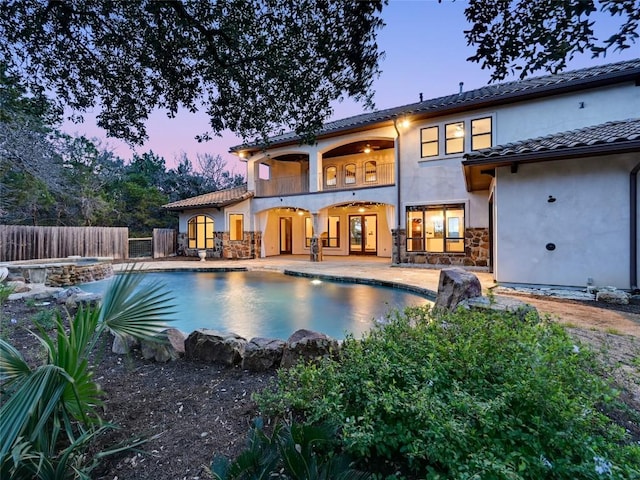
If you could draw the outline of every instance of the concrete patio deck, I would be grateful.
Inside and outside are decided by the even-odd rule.
[[[166,261],[159,260],[135,262],[138,267],[150,271],[226,269],[246,268],[248,270],[259,270],[283,272],[292,272],[307,276],[332,277],[350,278],[419,288],[428,290],[431,296],[435,298],[438,287],[440,270],[416,265],[408,265],[396,266],[391,264],[390,259],[375,257],[331,256],[327,257],[321,262],[311,262],[307,256],[299,255],[285,255],[247,260],[227,260],[209,259],[202,262],[197,258],[185,257],[175,257]],[[472,272],[479,278],[484,292],[495,285],[491,272]],[[122,271],[131,263],[119,263],[114,265],[114,271]]]

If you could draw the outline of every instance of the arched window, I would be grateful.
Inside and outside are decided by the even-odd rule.
[[[206,215],[197,215],[188,220],[188,248],[203,249],[210,249],[214,248],[214,220],[210,217]]]
[[[345,165],[345,172],[344,183],[348,185],[351,184],[355,184],[356,182],[356,165],[352,163],[353,164],[349,164]]]
[[[374,161],[369,161],[365,163],[365,182],[376,182],[377,180],[377,169],[376,162]]]
[[[325,175],[325,182],[326,186],[336,186],[337,184],[337,167],[335,166],[330,166],[326,168]]]

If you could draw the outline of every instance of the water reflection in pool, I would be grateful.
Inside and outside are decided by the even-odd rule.
[[[247,338],[256,336],[285,339],[297,329],[304,328],[325,333],[336,338],[344,338],[345,332],[350,332],[359,337],[372,326],[373,320],[384,316],[390,309],[430,303],[427,299],[404,290],[366,285],[313,280],[309,278],[288,276],[277,273],[252,271],[248,272],[159,272],[147,273],[142,285],[158,281],[163,282],[173,294],[178,304],[178,312],[172,326],[188,333],[200,328],[209,328],[222,331],[234,332]],[[111,280],[104,280],[81,285],[82,289],[90,292],[103,293]]]

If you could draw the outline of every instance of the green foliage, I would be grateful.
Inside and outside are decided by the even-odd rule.
[[[55,333],[51,336],[43,325],[36,322],[37,338],[46,350],[46,362],[34,368],[26,362],[20,353],[6,341],[0,340],[0,447],[0,477],[13,479],[86,478],[102,457],[127,447],[120,447],[88,458],[85,453],[91,441],[105,430],[114,427],[103,423],[99,415],[101,391],[93,380],[89,357],[105,330],[117,335],[129,335],[139,338],[166,341],[159,333],[171,311],[171,299],[161,285],[153,285],[147,290],[134,291],[143,276],[129,272],[116,279],[100,308],[81,309],[65,323],[58,311],[55,317]],[[142,440],[136,439],[128,446],[139,445]]]
[[[264,413],[285,417],[302,415],[306,423],[328,422],[341,425],[342,448],[382,478],[479,479],[600,478],[595,470],[606,467],[614,478],[636,478],[640,473],[640,446],[625,444],[626,433],[601,413],[601,406],[612,406],[617,393],[603,381],[599,364],[588,348],[574,343],[563,329],[550,321],[529,317],[523,321],[511,314],[459,311],[453,314],[438,314],[418,306],[396,315],[388,325],[375,329],[361,341],[350,338],[345,340],[340,361],[327,360],[318,365],[299,365],[291,370],[279,372],[277,389],[256,397]]]
[[[57,324],[56,320],[59,315],[59,311],[52,311],[45,309],[36,313],[32,318],[32,322],[38,325],[44,329],[48,331],[53,329]]]
[[[12,286],[8,285],[5,283],[0,283],[0,306],[4,304],[8,299],[11,294],[13,293],[14,289]]]
[[[0,0],[0,56],[34,88],[47,89],[73,110],[82,112],[101,106],[97,124],[106,129],[109,135],[141,144],[146,137],[145,124],[150,112],[160,107],[172,116],[181,108],[206,111],[209,115],[212,134],[219,135],[227,128],[245,139],[265,138],[287,127],[310,137],[332,113],[331,102],[349,96],[368,105],[372,103],[371,85],[378,73],[379,52],[375,36],[384,23],[380,17],[383,0],[360,2],[329,2],[317,0],[242,0],[185,2],[144,0],[133,2],[94,1],[81,3]]]
[[[577,53],[591,52],[594,57],[606,55],[607,51],[628,49],[637,42],[640,35],[640,6],[637,0],[534,1],[528,0],[508,0],[497,2],[493,0],[471,0],[464,12],[472,27],[464,32],[469,45],[476,47],[476,52],[469,60],[480,63],[482,67],[493,70],[492,80],[500,80],[517,70],[522,78],[543,68],[555,73],[565,68],[567,60]],[[597,38],[593,27],[599,23],[594,16],[598,10],[604,15],[619,19],[619,27],[611,32],[607,29],[608,38]]]
[[[352,468],[350,459],[345,455],[336,455],[334,451],[337,446],[337,429],[328,425],[315,426],[296,424],[289,425],[282,423],[276,425],[271,436],[264,433],[262,419],[257,419],[250,432],[247,448],[232,462],[223,457],[216,457],[211,464],[211,472],[215,480],[253,480],[274,478],[298,480],[363,480],[370,477],[368,473],[356,471]]]

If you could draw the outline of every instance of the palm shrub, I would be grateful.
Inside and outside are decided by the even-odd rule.
[[[257,418],[250,432],[247,447],[233,462],[221,456],[214,458],[210,469],[214,480],[249,480],[274,479],[305,480],[365,480],[370,478],[370,474],[353,469],[351,460],[347,455],[334,452],[337,439],[337,428],[328,424],[317,425],[289,424],[281,422],[276,425],[271,435],[264,432],[262,418]]]
[[[101,392],[97,383],[93,381],[89,357],[106,331],[116,335],[128,335],[148,341],[165,342],[167,337],[161,333],[173,311],[172,299],[161,284],[153,284],[143,289],[139,287],[144,275],[131,271],[116,277],[100,307],[81,309],[65,325],[61,312],[55,313],[55,335],[49,335],[46,329],[36,321],[37,333],[33,332],[46,351],[47,359],[42,365],[31,367],[16,349],[6,341],[0,339],[0,404],[0,477],[15,479],[40,478],[44,479],[89,478],[88,473],[104,455],[119,451],[122,447],[98,454],[90,462],[83,454],[90,443],[96,436],[112,426],[104,423],[98,414]],[[141,440],[134,440],[129,446],[138,444]]]
[[[325,422],[341,425],[341,447],[379,478],[476,479],[557,479],[640,478],[640,446],[629,443],[625,431],[600,412],[613,407],[617,393],[604,381],[602,369],[589,349],[574,342],[562,327],[546,319],[530,316],[524,319],[508,313],[459,311],[451,314],[433,312],[423,306],[393,314],[388,325],[373,330],[361,340],[347,338],[344,342],[340,361],[328,359],[319,364],[301,364],[278,375],[277,387],[256,397],[263,413],[284,418],[303,418],[308,425]]]

